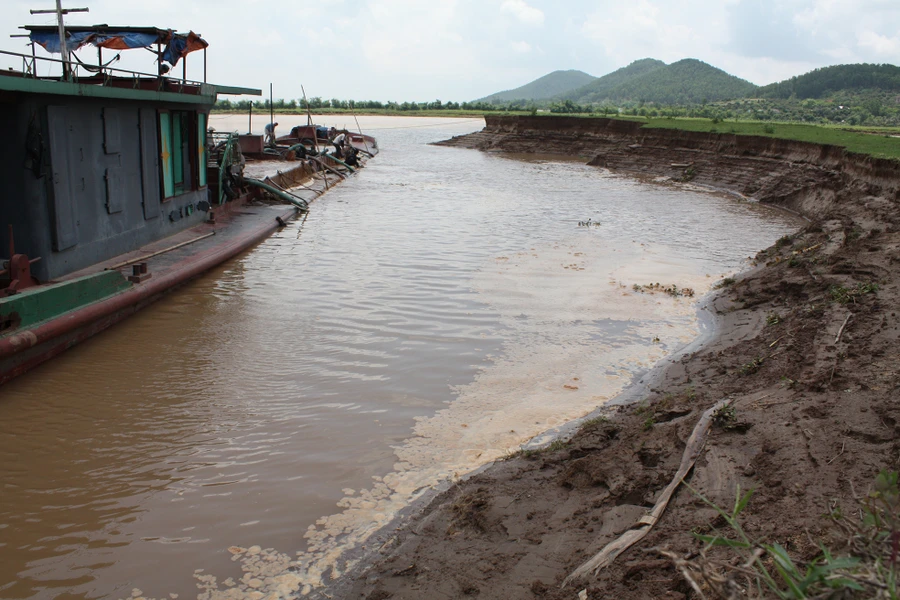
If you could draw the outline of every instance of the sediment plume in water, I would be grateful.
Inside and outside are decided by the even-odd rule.
[[[232,549],[246,575],[239,581],[227,580],[217,587],[214,576],[199,574],[204,598],[262,597],[273,592],[283,597],[296,589],[306,595],[354,566],[341,558],[347,551],[363,546],[371,535],[390,522],[398,512],[441,482],[454,479],[513,452],[543,432],[586,415],[622,391],[636,375],[699,334],[693,299],[635,290],[633,286],[659,282],[692,289],[699,297],[719,278],[696,272],[696,265],[667,258],[665,249],[636,244],[606,247],[587,237],[565,243],[529,249],[510,256],[498,256],[477,274],[473,283],[482,301],[496,309],[509,333],[501,354],[470,383],[456,388],[456,399],[434,416],[417,420],[412,437],[396,448],[397,464],[392,472],[376,479],[368,490],[345,490],[346,497],[339,502],[342,512],[322,518],[304,534],[309,548],[295,556],[257,547]],[[596,323],[602,323],[603,336],[597,335]]]

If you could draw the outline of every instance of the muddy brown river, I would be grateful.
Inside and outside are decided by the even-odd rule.
[[[621,176],[577,162],[543,157],[512,157],[426,144],[482,128],[482,121],[363,117],[362,130],[377,136],[383,151],[368,167],[315,202],[308,217],[98,336],[0,389],[0,598],[123,598],[137,590],[149,597],[194,598],[202,585],[210,598],[239,587],[283,594],[292,587],[307,591],[346,568],[341,552],[364,545],[368,535],[408,503],[447,478],[457,477],[606,402],[665,355],[701,333],[695,303],[716,281],[746,265],[747,258],[799,226],[795,217],[720,194]],[[634,290],[656,282],[695,289],[694,298]],[[213,117],[210,124],[220,130],[247,129],[246,117]],[[354,126],[352,119],[322,117],[321,124]],[[279,132],[295,122],[279,116]],[[253,550],[236,557],[234,546]]]

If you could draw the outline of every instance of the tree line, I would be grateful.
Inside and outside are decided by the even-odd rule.
[[[667,104],[639,101],[629,101],[580,104],[571,100],[538,103],[528,100],[518,100],[507,102],[444,102],[437,100],[430,102],[359,101],[335,99],[309,98],[308,105],[310,111],[330,109],[353,110],[383,110],[388,112],[445,111],[463,110],[486,113],[575,114],[603,117],[627,116],[644,117],[685,117],[724,120],[771,121],[817,124],[842,124],[858,126],[900,126],[900,104],[894,92],[875,92],[861,93],[843,92],[830,95],[827,99],[767,98],[745,98],[715,102],[703,101],[691,104]],[[222,99],[216,103],[215,110],[249,112],[251,101]],[[290,100],[278,99],[273,102],[274,110],[305,112],[308,104],[303,100]],[[269,100],[253,101],[253,109],[265,112],[269,110]]]
[[[831,93],[853,90],[859,92],[863,90],[900,91],[900,67],[888,64],[855,64],[851,65],[841,65],[819,68],[800,76],[796,76],[784,81],[757,89],[757,95],[762,98],[795,99],[801,100],[822,98]]]
[[[468,110],[483,111],[503,110],[507,107],[498,108],[495,104],[480,101],[470,102],[443,102],[439,99],[429,102],[404,102],[368,100],[356,101],[357,100],[325,99],[318,97],[312,97],[308,99],[277,99],[272,102],[272,107],[276,110],[296,110],[341,109],[348,110],[357,109],[402,111],[445,110]],[[270,101],[266,99],[258,101],[221,99],[216,102],[214,109],[224,111],[249,111],[252,103],[253,109],[270,110]]]

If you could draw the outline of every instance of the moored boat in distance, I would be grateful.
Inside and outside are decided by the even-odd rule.
[[[300,125],[293,127],[287,135],[278,137],[276,141],[278,145],[287,146],[293,146],[297,144],[301,144],[308,148],[323,147],[327,149],[339,135],[343,134],[347,143],[358,151],[363,152],[371,157],[379,152],[377,141],[374,137],[365,134],[344,129],[336,129],[310,123],[306,125]]]
[[[0,385],[128,316],[175,287],[257,243],[305,209],[313,199],[354,170],[330,156],[277,156],[278,162],[253,160],[255,148],[267,159],[261,136],[216,133],[209,126],[209,114],[219,94],[261,96],[261,90],[209,84],[205,79],[207,42],[193,31],[185,34],[155,27],[66,27],[63,41],[56,26],[27,26],[32,43],[63,56],[58,59],[0,51],[22,68],[0,71],[0,123],[7,134],[0,161],[6,193],[0,197],[0,256],[9,252],[0,269]],[[148,48],[155,51],[155,74],[115,69],[102,60],[102,49]],[[204,81],[195,81],[171,76],[172,70],[194,50],[204,52]],[[98,47],[97,65],[87,64],[68,52],[88,44]],[[53,68],[59,75],[38,77],[38,66],[43,74]],[[361,145],[377,148],[376,142],[363,139]]]

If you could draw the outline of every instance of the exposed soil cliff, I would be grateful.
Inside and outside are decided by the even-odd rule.
[[[643,516],[676,472],[686,441],[700,414],[722,397],[734,398],[734,415],[715,426],[704,451],[688,479],[690,485],[721,506],[732,503],[736,487],[757,489],[744,517],[747,531],[753,536],[779,542],[800,558],[812,558],[818,551],[811,541],[825,535],[830,524],[821,515],[837,505],[850,510],[881,468],[897,469],[900,452],[900,320],[898,316],[898,252],[900,245],[900,163],[849,154],[840,148],[755,137],[639,129],[636,124],[604,119],[488,117],[486,130],[443,143],[492,151],[555,153],[580,156],[601,167],[689,180],[798,210],[812,221],[805,228],[758,255],[758,266],[722,288],[710,305],[719,320],[718,335],[702,348],[670,365],[646,398],[585,427],[565,447],[522,455],[496,465],[443,493],[384,545],[381,558],[352,582],[345,582],[337,595],[348,598],[575,598],[583,588],[589,598],[694,598],[692,589],[657,549],[665,546],[684,556],[697,552],[701,544],[690,533],[716,527],[717,513],[682,486],[651,534],[596,577],[561,590],[563,578]]]

